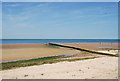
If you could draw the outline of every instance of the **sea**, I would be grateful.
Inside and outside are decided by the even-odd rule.
[[[39,44],[52,43],[117,43],[120,41],[117,39],[0,39],[0,44]]]

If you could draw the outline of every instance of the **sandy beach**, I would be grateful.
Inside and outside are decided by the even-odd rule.
[[[103,48],[106,47],[110,48],[108,47],[113,48],[117,48],[118,50],[118,47],[119,43],[62,43],[62,45],[72,46],[77,47],[84,48],[84,49],[97,50],[101,50],[102,46]]]
[[[59,48],[55,47],[52,47],[41,44],[12,44],[14,45],[9,44],[7,45],[3,45],[2,54],[2,61],[14,60],[21,59],[33,58],[40,57],[52,56],[59,55],[69,54],[79,52],[78,50],[68,49]]]
[[[4,79],[117,79],[118,77],[118,57],[113,57],[102,55],[100,55],[100,57],[94,59],[80,60],[69,62],[67,61],[50,64],[37,65],[24,67],[20,67],[12,69],[5,70],[1,71],[3,80]],[[81,51],[72,49],[47,46],[42,44],[25,44],[23,45],[17,44],[15,45],[3,45],[3,61],[19,59],[31,58],[40,57],[50,56],[68,54],[77,52],[81,52],[81,54],[72,58],[78,58],[92,56],[99,56],[99,54],[83,54]],[[101,45],[102,44],[96,43],[79,43],[81,44],[75,43],[64,43],[64,45],[68,45],[80,47],[88,49],[91,48],[93,51],[93,49],[98,50],[98,48],[96,47],[104,46],[108,47],[112,45],[109,43],[105,43]],[[116,48],[118,44],[117,43],[113,43],[112,46]]]
[[[120,55],[119,53],[120,49],[119,47],[120,43],[118,32],[118,0],[111,1],[94,0],[90,1],[90,0],[81,1],[67,0],[66,1],[62,0],[47,0],[49,1],[44,0],[38,1],[40,0],[1,0],[1,15],[2,19],[0,46],[2,49],[0,47],[0,52],[2,53],[2,58],[0,59],[0,63],[2,67],[0,71],[2,74],[2,78],[5,79],[45,79],[84,79],[87,81],[89,81],[85,79],[118,79],[118,59]]]
[[[108,56],[94,59],[84,60],[72,62],[61,62],[52,64],[48,64],[33,66],[28,67],[20,68],[9,70],[2,71],[3,75],[2,78],[5,79],[117,79],[118,77],[118,58],[116,57],[106,57]]]
[[[79,52],[81,51],[70,49],[66,49],[54,47],[47,46],[43,44],[5,44],[3,45],[2,46],[2,61],[14,60],[21,59],[33,58],[40,57],[52,56],[59,55],[69,54]],[[78,47],[87,49],[92,50],[100,50],[102,49],[98,47],[109,47],[118,48],[118,43],[100,43],[102,44],[98,43],[61,43],[64,45]]]

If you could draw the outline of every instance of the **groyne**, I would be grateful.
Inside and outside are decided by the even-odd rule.
[[[118,57],[120,55],[116,54],[117,55],[108,53],[99,52],[95,51],[82,48],[75,47],[71,46],[63,45],[56,43],[47,43],[50,45],[57,46],[70,48],[82,51],[86,51],[87,52],[99,54],[104,55],[113,56]]]

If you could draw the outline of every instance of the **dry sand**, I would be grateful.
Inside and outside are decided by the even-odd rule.
[[[69,54],[74,53],[79,51],[77,50],[69,49],[57,48],[53,47],[49,47],[45,45],[41,44],[17,44],[13,45],[3,45],[2,54],[2,61],[14,60],[21,59],[34,58],[38,57],[53,56],[58,55]]]
[[[118,77],[118,58],[116,57],[106,57],[108,56],[104,57],[93,59],[78,61],[70,62],[63,62],[52,64],[48,64],[33,66],[21,68],[14,69],[2,71],[3,75],[3,79],[117,79]]]
[[[0,61],[2,61],[2,48],[1,50],[2,46],[0,44]],[[2,77],[2,73],[0,71],[0,81],[1,81]],[[0,68],[1,70],[2,66],[0,63]]]

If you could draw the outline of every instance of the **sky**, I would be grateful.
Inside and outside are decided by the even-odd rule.
[[[2,0],[0,1],[7,2],[44,2],[42,1],[47,2],[119,2],[119,0]]]
[[[0,39],[2,39],[2,4],[0,0]]]
[[[3,39],[114,39],[118,38],[118,3],[116,2],[3,2],[2,7],[2,29]]]

